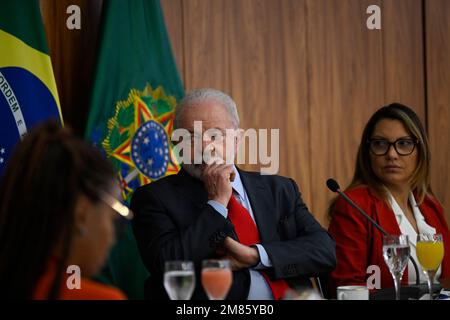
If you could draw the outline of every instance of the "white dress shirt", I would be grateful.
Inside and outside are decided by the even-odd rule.
[[[249,269],[250,273],[250,286],[247,300],[274,300],[273,295],[269,285],[261,273],[257,271],[263,269],[273,266],[264,247],[260,244],[256,244],[256,247],[259,253],[260,258],[260,262],[254,269]],[[251,218],[255,221],[255,218],[247,194],[243,185],[238,171],[234,168],[236,175],[234,180],[232,183],[233,193],[240,204],[245,207],[250,214]],[[228,215],[228,209],[217,201],[209,200],[208,204],[212,206],[216,211],[226,218]]]
[[[420,283],[426,283],[427,279],[422,269],[417,257],[416,251],[417,233],[391,193],[387,189],[390,203],[396,217],[400,230],[403,235],[408,235],[410,244],[410,254],[417,263],[418,269],[419,269]],[[436,229],[426,223],[412,192],[409,193],[409,201],[413,211],[419,233],[436,234]],[[408,262],[408,280],[409,284],[416,284],[416,276],[414,266],[410,259]],[[442,273],[440,266],[435,277],[435,283]]]

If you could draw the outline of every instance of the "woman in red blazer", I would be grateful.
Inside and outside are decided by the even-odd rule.
[[[398,104],[392,104],[378,110],[371,118],[365,127],[358,153],[354,178],[345,193],[386,231],[392,235],[407,234],[414,243],[417,233],[439,233],[443,235],[445,254],[439,273],[441,279],[450,278],[450,233],[443,213],[443,209],[431,191],[429,181],[430,153],[426,133],[417,115],[408,107]],[[329,230],[336,242],[337,266],[331,275],[333,289],[342,285],[366,285],[368,277],[373,274],[373,270],[367,268],[372,265],[379,266],[381,273],[381,288],[394,287],[394,282],[382,254],[383,234],[339,196],[330,207],[331,220]],[[407,273],[412,274],[408,266],[402,279],[402,286],[411,282]],[[415,246],[411,245],[411,254],[415,256]]]

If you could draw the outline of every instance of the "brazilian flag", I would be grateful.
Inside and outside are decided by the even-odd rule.
[[[62,122],[58,96],[38,1],[0,0],[0,7],[0,178],[3,174],[7,160],[13,148],[30,129],[38,123],[50,119],[55,119]]]
[[[176,103],[184,94],[183,89],[172,54],[159,1],[155,0],[106,0],[103,5],[100,40],[93,91],[91,96],[90,111],[85,137],[103,151],[105,155],[110,158],[116,168],[124,202],[128,204],[134,190],[138,187],[152,182],[164,176],[177,173],[180,167],[173,151],[170,139],[173,128],[173,120]],[[144,297],[144,283],[149,275],[141,260],[131,228],[129,225],[125,235],[118,240],[110,255],[107,266],[98,279],[122,289],[130,299],[140,299]]]

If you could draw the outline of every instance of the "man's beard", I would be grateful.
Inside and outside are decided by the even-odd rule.
[[[183,163],[183,168],[193,177],[197,179],[202,180],[202,178],[203,172],[208,165],[216,162],[217,159],[217,163],[222,163],[226,162],[222,156],[216,155],[211,155],[205,154],[207,155],[200,155],[203,159],[202,163],[198,164],[194,163],[187,164]],[[229,164],[234,164],[235,153],[231,153],[226,159],[231,159],[233,160],[227,163]]]
[[[193,177],[199,180],[203,181],[203,172],[208,165],[204,163],[200,164],[182,164],[183,169],[189,174]]]
[[[204,168],[205,168],[205,164],[183,164],[183,168],[189,174],[193,177],[197,179],[202,180],[202,176]]]

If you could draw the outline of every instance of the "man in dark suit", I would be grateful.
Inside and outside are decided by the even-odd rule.
[[[184,129],[194,138],[182,142],[199,140],[183,152],[183,167],[177,175],[169,176],[137,189],[133,197],[131,206],[136,215],[133,225],[134,231],[142,258],[151,275],[146,284],[146,296],[155,299],[168,299],[163,286],[164,262],[172,260],[192,260],[197,268],[197,281],[193,299],[206,299],[200,280],[200,270],[202,259],[221,258],[230,260],[233,271],[233,281],[227,299],[281,299],[287,289],[310,286],[309,278],[332,271],[336,263],[334,241],[313,217],[302,200],[297,185],[293,180],[284,177],[241,171],[233,163],[243,133],[239,129],[239,120],[234,101],[224,93],[213,89],[201,89],[190,92],[177,106],[175,118],[175,128]],[[201,121],[202,132],[196,132],[195,121]],[[200,162],[192,163],[195,156],[204,152]],[[207,149],[209,157],[205,156]]]

